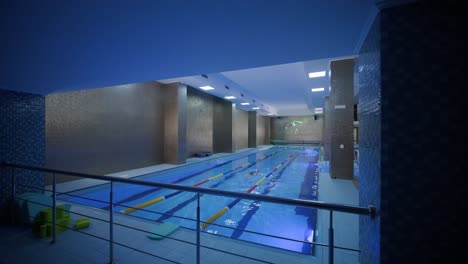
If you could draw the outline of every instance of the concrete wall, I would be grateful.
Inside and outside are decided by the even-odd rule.
[[[234,133],[235,141],[234,139],[235,145],[235,150],[243,149],[248,147],[248,112],[238,109],[236,109],[235,114],[235,120]]]
[[[45,163],[45,96],[26,93],[22,93],[4,90],[0,90],[0,162],[3,161],[34,166],[43,167]],[[0,224],[10,220],[7,216],[9,212],[8,208],[10,204],[12,192],[11,177],[12,169],[0,169]],[[15,173],[17,185],[16,192],[19,193],[30,191],[39,192],[44,186],[44,176],[40,173],[32,172],[16,169]]]
[[[162,86],[155,82],[147,82],[138,84],[126,85],[64,93],[51,94],[46,97],[46,166],[58,169],[88,173],[104,174],[162,163],[164,159],[162,141],[164,134],[163,126],[164,124],[162,102]]]
[[[191,157],[196,152],[213,152],[213,96],[193,88],[189,87],[187,91],[187,157]]]
[[[314,116],[313,115],[309,116],[299,116],[279,117],[275,117],[271,118],[271,140],[280,140],[303,141],[315,141],[319,142],[322,140],[323,120],[322,116],[317,115],[317,120],[314,120]]]

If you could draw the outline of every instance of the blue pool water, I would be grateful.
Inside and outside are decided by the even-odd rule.
[[[282,146],[258,150],[249,151],[205,162],[183,166],[134,178],[148,181],[186,185],[193,185],[223,172],[224,174],[199,186],[202,187],[241,192],[245,192],[262,178],[268,177],[250,193],[300,199],[316,200],[318,188],[318,147],[286,147]],[[211,233],[309,254],[314,251],[310,244],[265,236],[228,228],[229,227],[304,241],[313,241],[316,219],[316,209],[281,205],[249,200],[241,200],[236,203],[224,214],[203,231]],[[174,190],[163,189],[127,184],[114,184],[114,195],[115,211],[120,212],[130,206],[135,206],[162,196],[170,197],[160,202],[131,213],[134,216],[162,222],[168,221],[189,228],[196,229],[195,222],[184,218],[196,219],[196,196],[192,193],[184,192],[174,195]],[[58,198],[71,202],[82,204],[104,209],[108,209],[109,195],[109,184],[106,184],[62,195]],[[200,199],[201,219],[205,220],[234,201],[234,198],[209,195],[202,195]],[[283,163],[276,171],[270,173],[275,167]],[[161,213],[174,215],[173,217]],[[90,198],[95,200],[84,199]]]

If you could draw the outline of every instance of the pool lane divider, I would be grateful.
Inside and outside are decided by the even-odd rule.
[[[226,206],[224,207],[201,224],[202,229],[206,229],[209,225],[227,212],[238,203],[242,200],[241,198],[237,198],[234,200]],[[265,176],[263,177],[256,183],[247,190],[246,193],[250,193],[262,183],[276,171],[284,164],[293,158],[297,154],[292,154],[290,155],[289,155],[287,159],[286,159],[275,167],[274,169]]]
[[[185,180],[189,179],[207,171],[224,165],[230,162],[231,162],[242,159],[249,156],[258,154],[259,153],[271,150],[274,148],[278,148],[279,147],[274,147],[269,149],[250,154],[246,156],[239,157],[239,158],[223,162],[216,165],[215,166],[204,169],[198,172],[184,177],[175,181],[169,183],[173,184],[176,184]],[[119,201],[113,206],[117,206],[122,204],[130,202],[150,194],[161,189],[162,188],[156,187],[136,194]],[[109,209],[109,205],[107,205],[100,208],[105,210]],[[283,151],[286,149],[282,149],[278,151]]]
[[[223,175],[227,175],[245,167],[249,167],[255,164],[276,154],[280,152],[281,150],[269,154],[262,157],[250,163],[245,163],[235,168],[208,178],[201,181],[192,185],[192,187],[195,187],[216,179],[222,177]],[[185,191],[176,191],[167,195],[156,198],[125,209],[120,211],[125,214],[129,214],[134,212],[136,211],[160,202],[170,198],[183,192]]]
[[[262,202],[258,200],[256,200],[251,203],[249,207],[251,209],[247,211],[247,212],[238,223],[238,224],[231,237],[232,238],[236,239],[240,237],[244,231],[244,230],[247,226],[250,220],[260,207],[258,205]],[[280,179],[286,169],[290,166],[293,161],[299,155],[297,155],[289,161],[285,166],[283,166],[276,176],[271,179],[270,182],[267,187],[263,190],[262,195],[268,195],[272,188],[276,186],[275,182],[279,179]]]
[[[167,211],[155,221],[160,222],[162,222],[175,215],[175,213],[183,208],[192,202],[196,201],[198,197],[197,193],[190,198],[180,203],[171,209]],[[245,167],[239,171],[235,174],[231,174],[227,175],[220,180],[208,187],[209,188],[216,188],[218,187],[226,181],[233,177],[238,173],[247,169],[255,165],[255,163]],[[203,197],[204,194],[199,195]]]

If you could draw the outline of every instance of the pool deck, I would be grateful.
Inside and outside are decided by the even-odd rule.
[[[0,264],[19,263],[109,263],[109,242],[71,230],[58,234],[56,244],[49,244],[50,239],[40,239],[33,236],[30,229],[25,227],[0,226]],[[121,214],[115,214],[115,242],[122,244],[159,256],[158,258],[118,245],[114,245],[114,259],[116,263],[195,263],[196,250],[194,245],[183,242],[178,240],[189,241],[195,244],[196,234],[194,230],[181,227],[168,238],[160,240],[151,240],[146,237],[148,231],[157,226],[155,222]],[[328,263],[328,248],[317,246],[315,257],[299,253],[233,239],[207,233],[201,233],[201,245],[206,247],[201,249],[201,263],[215,264],[238,263]],[[358,191],[351,181],[331,179],[327,172],[327,162],[320,160],[319,189],[319,201],[358,205]],[[344,213],[334,213],[335,245],[353,248],[358,248],[358,216]],[[96,218],[91,220],[91,226],[81,231],[104,238],[109,238],[109,227],[108,223],[96,219],[109,220],[109,212],[79,205],[73,204],[71,209],[72,213],[72,221],[82,217],[73,213],[81,213]],[[323,243],[328,243],[328,220],[329,215],[328,211],[319,210],[317,222],[316,241]],[[335,263],[358,263],[358,253],[354,252],[335,249]],[[128,228],[121,225],[129,226],[140,230]],[[162,164],[159,168],[163,169],[166,165]],[[201,159],[217,158],[213,156]]]
[[[328,169],[329,165],[327,161],[319,161],[320,170],[319,177],[319,200],[324,202],[337,203],[351,205],[359,205],[359,194],[357,189],[352,180],[333,179],[329,176]],[[347,213],[335,212],[333,214],[334,240],[335,246],[357,249],[359,248],[359,216]],[[329,211],[319,210],[318,212],[317,227],[318,236],[316,241],[321,243],[328,244]],[[352,251],[339,249],[335,249],[334,253],[335,263],[352,264],[359,263],[359,253]],[[323,256],[324,263],[328,263],[328,247],[318,247],[317,256]]]

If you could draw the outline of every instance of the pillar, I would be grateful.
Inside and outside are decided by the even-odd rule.
[[[226,152],[230,153],[234,152],[235,148],[233,137],[234,137],[233,132],[234,113],[235,107],[233,110],[233,104],[229,101],[217,97],[213,97],[213,153]]]
[[[328,161],[330,157],[331,139],[331,128],[332,118],[331,113],[330,100],[329,96],[326,96],[324,101],[325,101],[323,113],[323,119],[324,117],[323,125],[323,129],[322,140],[324,148],[324,159]]]
[[[332,178],[347,179],[353,179],[353,150],[353,117],[354,95],[353,89],[354,79],[354,59],[345,59],[347,60],[332,61],[330,66],[331,72],[331,89],[329,102],[331,109],[329,113],[332,120],[331,126],[330,165],[330,175]]]
[[[249,111],[248,114],[248,147],[251,148],[256,148],[257,146],[257,113],[254,111]]]
[[[164,101],[163,105],[164,121],[163,119],[164,125],[163,157],[165,163],[178,164],[186,163],[186,126],[187,108],[186,110],[187,102],[187,87],[179,83],[171,83],[163,86],[163,93]]]

